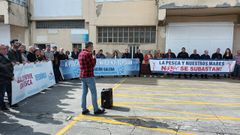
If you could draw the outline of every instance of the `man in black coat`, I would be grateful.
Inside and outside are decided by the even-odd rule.
[[[142,63],[144,58],[142,53],[141,52],[139,48],[137,51],[137,53],[135,53],[134,58],[138,58],[139,60],[140,71],[139,72],[139,78],[141,75],[141,69]]]
[[[207,60],[211,59],[208,53],[208,50],[205,50],[203,55],[201,55],[201,59],[203,60]]]
[[[19,64],[17,63],[22,63],[22,59],[21,54],[18,50],[18,49],[20,46],[20,44],[17,39],[15,39],[10,42],[11,46],[11,47],[8,52],[8,57],[11,62],[15,63]]]
[[[212,59],[215,60],[219,60],[223,59],[223,57],[221,53],[219,52],[221,51],[220,48],[217,48],[216,52],[212,55]],[[217,75],[217,79],[220,79],[220,75],[218,74],[214,74],[213,77],[215,78]]]
[[[216,51],[217,52],[213,54],[212,57],[213,60],[219,60],[223,59],[222,54],[219,52],[221,51],[219,47]]]
[[[189,57],[189,55],[186,51],[185,47],[182,47],[182,51],[178,54],[177,58],[180,59],[188,59]],[[187,76],[188,75],[184,74],[184,78],[187,78]],[[179,73],[178,78],[181,78],[181,74],[180,75]]]
[[[4,98],[5,92],[7,92],[9,104],[10,104],[10,107],[15,107],[11,105],[12,94],[11,85],[11,81],[12,81],[14,76],[13,71],[13,65],[11,61],[9,59],[7,53],[8,53],[7,48],[7,47],[2,44],[0,44],[0,110],[8,110],[4,102]]]
[[[177,58],[182,59],[188,59],[189,57],[189,55],[186,51],[185,47],[183,47],[181,52],[178,54]]]
[[[62,79],[60,69],[59,70],[60,64],[60,54],[57,50],[57,46],[53,46],[54,59],[53,63],[53,67],[55,78],[56,83],[60,83],[58,82],[64,80]]]
[[[201,59],[203,60],[207,60],[211,59],[211,58],[208,53],[208,50],[206,50],[205,49],[204,54],[201,55]],[[206,74],[203,75],[202,73],[201,77],[202,79],[205,75],[206,80],[208,77],[208,75]]]
[[[194,49],[193,52],[194,53],[190,55],[190,59],[199,60],[201,58],[199,54],[198,54],[196,49]]]
[[[78,59],[79,53],[79,52],[78,48],[74,48],[74,49],[71,53],[71,57],[74,59]]]
[[[175,53],[172,52],[171,49],[168,49],[168,51],[164,56],[164,58],[169,59],[175,59],[176,57]]]
[[[128,51],[128,49],[125,49],[125,53],[123,53],[122,58],[131,58],[131,55]]]

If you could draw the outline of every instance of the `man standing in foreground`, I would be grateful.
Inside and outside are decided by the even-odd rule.
[[[92,100],[92,104],[94,109],[94,114],[102,114],[106,111],[103,109],[104,110],[99,109],[97,101],[97,93],[95,80],[94,75],[94,68],[96,64],[96,56],[92,54],[93,47],[93,43],[92,42],[88,42],[83,50],[79,55],[78,59],[80,64],[80,77],[82,81],[82,89],[83,87],[82,96],[82,114],[85,115],[90,113],[86,106],[86,100],[88,91],[88,87],[90,89],[91,93]]]
[[[3,111],[8,110],[4,102],[4,98],[5,92],[7,92],[9,104],[10,104],[10,107],[16,107],[11,105],[12,96],[11,85],[11,81],[12,81],[14,76],[13,71],[13,65],[11,61],[9,59],[7,53],[8,53],[6,45],[0,44],[0,112],[1,110]]]

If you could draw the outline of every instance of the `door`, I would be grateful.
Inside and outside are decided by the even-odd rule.
[[[133,45],[129,45],[129,53],[131,54],[131,58],[133,58],[135,53],[136,53],[139,48],[139,45],[131,44]]]
[[[186,48],[188,53],[191,54],[193,51],[193,49],[197,49],[199,54],[203,54],[204,50],[209,50],[210,55],[215,52],[217,48],[221,48],[221,53],[224,53],[225,49],[228,48],[232,49],[233,47],[233,36],[234,24],[231,22],[203,22],[201,23],[171,23],[167,26],[166,47],[166,52],[168,49],[172,49],[172,51],[176,53],[180,52],[181,48],[184,47]]]

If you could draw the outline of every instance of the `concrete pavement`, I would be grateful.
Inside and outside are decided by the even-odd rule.
[[[235,81],[222,79],[222,80],[174,79],[150,78],[105,78],[97,79],[97,84],[99,95],[102,88],[114,87],[114,108],[107,111],[106,115],[95,116],[91,115],[82,117],[80,104],[81,96],[81,85],[80,80],[74,80],[63,82],[41,93],[27,99],[20,103],[20,107],[8,112],[0,112],[0,134],[7,135],[29,135],[33,134],[46,135],[62,134],[71,135],[104,135],[108,134],[119,135],[146,135],[150,134],[163,135],[173,135],[177,134],[182,135],[240,135],[240,85],[239,81]],[[90,95],[88,103],[91,107]]]

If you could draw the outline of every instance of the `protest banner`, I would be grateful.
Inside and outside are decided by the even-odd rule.
[[[139,60],[137,59],[97,59],[96,68],[95,66],[94,72],[95,76],[112,76],[131,75],[138,75],[140,69]],[[60,70],[65,80],[66,79],[79,78],[80,74],[80,66],[78,60],[62,60],[60,66]]]
[[[231,60],[188,60],[180,60],[174,59],[176,60],[163,59],[161,60],[151,59],[150,62],[151,71],[155,73],[162,73],[181,74],[181,73],[188,74],[228,74],[232,72],[233,72],[236,62],[237,61]]]
[[[52,66],[52,62],[48,61],[50,62],[46,62],[34,63],[16,65],[14,68],[14,79],[12,82],[12,104],[18,103],[28,97],[38,93],[47,88],[54,85],[55,83],[55,79]]]

